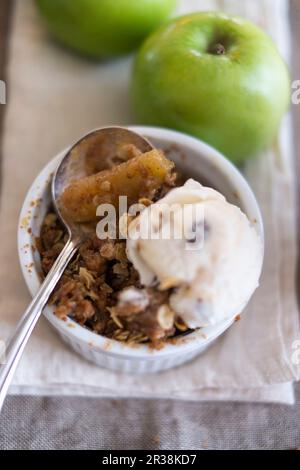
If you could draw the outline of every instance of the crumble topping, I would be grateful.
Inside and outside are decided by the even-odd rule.
[[[140,282],[138,273],[126,257],[126,240],[99,240],[95,234],[91,234],[89,238],[81,244],[79,250],[66,269],[63,276],[50,299],[50,303],[54,306],[55,315],[65,320],[69,317],[73,319],[81,325],[109,338],[132,344],[139,343],[145,343],[154,348],[162,348],[166,342],[182,332],[186,332],[188,328],[178,316],[173,312],[168,303],[171,289],[161,290],[155,287],[144,288]],[[48,273],[67,240],[67,234],[57,215],[50,209],[44,220],[37,246],[41,256],[42,268],[44,275]],[[148,204],[153,202],[147,199]]]

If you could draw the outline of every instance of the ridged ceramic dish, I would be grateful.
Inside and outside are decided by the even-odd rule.
[[[234,322],[234,318],[230,318],[214,327],[207,327],[177,339],[174,344],[168,344],[160,350],[152,350],[146,345],[130,346],[120,342],[103,337],[81,326],[72,320],[64,321],[55,316],[52,307],[47,306],[43,313],[65,342],[69,344],[80,355],[100,366],[129,373],[151,373],[175,367],[190,360],[202,352]],[[177,132],[159,128],[145,127],[132,127],[133,130],[147,137],[155,146],[164,150],[167,154],[185,174],[213,187],[222,193],[228,201],[237,205],[245,212],[263,241],[263,225],[259,208],[252,191],[242,175],[229,161],[213,148],[194,138]],[[61,158],[65,154],[66,149],[48,163],[32,184],[26,196],[20,217],[18,229],[18,247],[21,266],[25,281],[32,295],[36,293],[40,285],[40,276],[41,270],[39,254],[35,248],[35,237],[39,235],[42,222],[50,203],[50,189],[49,184],[52,174]]]

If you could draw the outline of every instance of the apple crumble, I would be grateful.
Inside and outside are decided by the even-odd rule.
[[[120,238],[103,240],[98,238],[95,230],[91,230],[90,234],[80,247],[78,252],[69,264],[64,273],[50,300],[56,315],[62,319],[71,318],[80,324],[103,336],[131,344],[146,343],[155,348],[159,348],[180,333],[188,332],[188,327],[169,305],[170,293],[175,290],[171,287],[163,290],[154,280],[152,287],[145,287],[141,283],[139,274],[127,257],[126,250],[126,241]],[[87,222],[96,219],[96,207],[102,203],[111,203],[117,207],[117,195],[127,195],[130,204],[139,202],[147,206],[155,202],[169,192],[176,184],[178,178],[172,162],[166,158],[162,152],[155,150],[142,154],[135,148],[129,147],[121,152],[114,161],[106,162],[105,168],[96,168],[87,160],[89,167],[88,176],[72,183],[63,193],[61,199],[66,215],[79,223]],[[50,208],[43,222],[38,243],[43,273],[46,276],[63,247],[68,237],[67,232],[55,212]]]

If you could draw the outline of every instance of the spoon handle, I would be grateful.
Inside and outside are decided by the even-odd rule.
[[[56,260],[41,286],[38,292],[24,313],[19,322],[13,335],[10,340],[6,349],[5,356],[6,360],[4,364],[0,366],[0,412],[10,384],[25,347],[38,319],[52,292],[62,275],[68,263],[78,248],[79,244],[76,240],[69,239],[64,248]]]

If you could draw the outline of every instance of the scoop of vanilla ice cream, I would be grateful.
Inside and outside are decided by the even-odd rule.
[[[181,187],[174,188],[163,198],[145,209],[129,225],[127,241],[127,255],[139,273],[142,284],[146,286],[158,285],[161,290],[173,288],[170,298],[170,306],[185,322],[190,328],[203,327],[216,324],[225,319],[240,314],[258,285],[262,264],[263,254],[262,241],[246,216],[239,208],[227,202],[222,194],[191,179]]]

